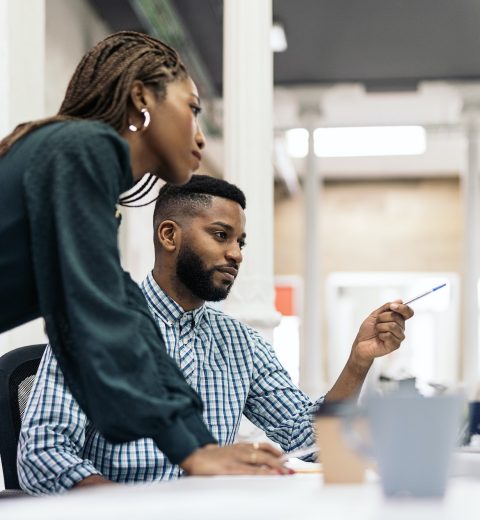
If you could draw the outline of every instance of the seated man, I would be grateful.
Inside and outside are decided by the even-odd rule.
[[[245,197],[238,188],[222,180],[196,174],[189,183],[181,187],[166,185],[161,189],[154,212],[155,266],[141,286],[155,320],[163,335],[169,354],[175,359],[190,385],[199,393],[205,405],[204,415],[206,423],[221,445],[233,444],[243,414],[287,452],[314,444],[312,414],[323,398],[314,403],[295,386],[277,359],[272,348],[256,331],[205,303],[226,298],[236,278],[242,259],[242,250],[245,244]],[[18,451],[19,480],[23,489],[34,494],[61,492],[74,486],[104,482],[135,482],[177,478],[182,470],[168,461],[150,438],[122,444],[110,444],[94,428],[71,395],[51,350],[46,348],[24,417]],[[410,308],[400,303],[390,303],[376,310],[361,325],[345,368],[325,399],[342,399],[357,396],[374,358],[396,350],[404,338],[404,324],[413,314]],[[125,410],[126,422],[129,411]]]

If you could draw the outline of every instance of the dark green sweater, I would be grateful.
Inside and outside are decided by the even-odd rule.
[[[202,404],[196,393],[188,386],[174,361],[167,355],[162,338],[150,314],[142,293],[127,273],[121,269],[117,241],[118,222],[115,216],[118,196],[133,185],[128,145],[110,126],[88,121],[52,123],[34,131],[19,141],[0,161],[0,333],[39,316],[44,316],[50,343],[73,395],[101,433],[111,442],[123,442],[145,437],[152,437],[173,463],[178,463],[200,446],[215,441],[204,424],[201,414]]]

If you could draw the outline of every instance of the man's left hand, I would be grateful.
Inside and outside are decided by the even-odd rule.
[[[371,313],[364,321],[361,326],[353,344],[349,362],[361,368],[369,368],[375,358],[383,356],[397,350],[405,337],[405,321],[413,316],[414,311],[400,300],[385,304]]]

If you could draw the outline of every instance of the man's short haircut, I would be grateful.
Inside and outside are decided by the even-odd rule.
[[[213,197],[221,197],[235,202],[239,204],[244,211],[246,207],[246,201],[244,193],[236,186],[224,180],[205,175],[195,174],[188,183],[180,186],[167,183],[160,190],[155,206],[153,219],[154,229],[154,238],[155,248],[157,245],[157,229],[160,223],[167,219],[175,220],[175,217],[187,216],[191,217],[195,216],[198,212],[211,206]]]

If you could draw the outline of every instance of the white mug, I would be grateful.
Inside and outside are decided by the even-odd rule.
[[[369,424],[370,440],[355,427],[356,418],[347,418],[344,423],[344,432],[349,443],[361,454],[375,457],[384,492],[388,496],[442,497],[445,492],[451,457],[458,435],[464,398],[459,395],[443,395],[431,397],[424,397],[418,394],[400,391],[381,396],[369,396],[365,402],[365,415]]]

